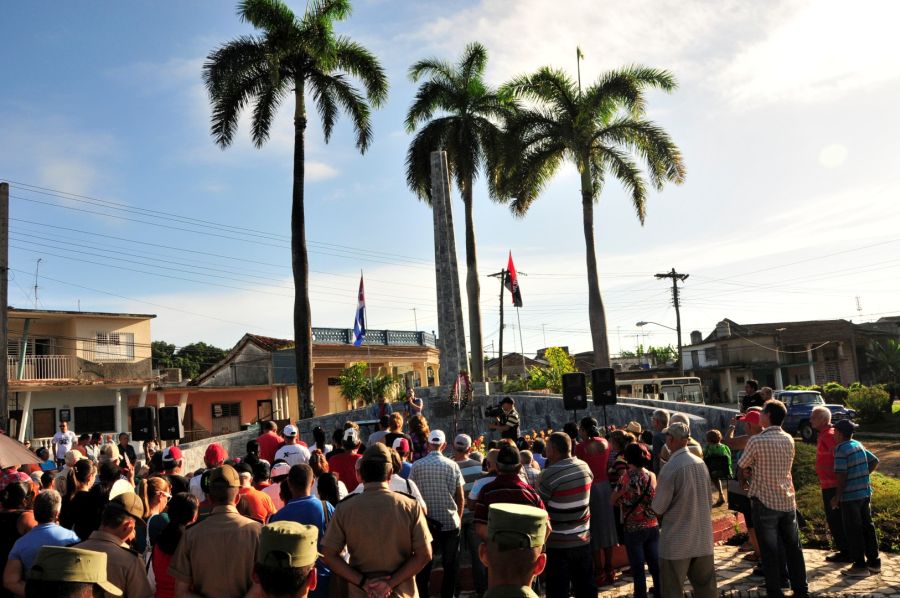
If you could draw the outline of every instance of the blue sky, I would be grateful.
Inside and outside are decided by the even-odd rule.
[[[660,327],[635,328],[638,319],[675,325],[667,286],[652,275],[674,267],[691,275],[683,288],[683,328],[708,333],[724,316],[743,323],[837,317],[865,320],[898,313],[900,138],[900,58],[892,29],[900,9],[892,2],[721,2],[632,1],[627,8],[611,2],[403,2],[363,0],[338,28],[378,54],[392,83],[388,103],[374,115],[375,142],[365,156],[358,155],[343,117],[327,146],[315,117],[308,131],[307,214],[314,322],[321,326],[351,327],[360,269],[366,272],[370,328],[436,329],[431,213],[404,186],[403,163],[409,139],[401,124],[416,87],[405,77],[410,62],[429,55],[455,60],[467,42],[479,40],[490,50],[487,78],[493,85],[546,64],[574,71],[575,45],[584,49],[583,80],[590,82],[606,69],[636,62],[672,70],[681,84],[678,92],[650,96],[650,116],[669,130],[684,153],[688,174],[685,184],[652,196],[646,226],[640,227],[621,188],[610,183],[595,210],[599,265],[613,349],[672,342],[675,335]],[[41,257],[38,285],[41,308],[155,312],[154,337],[182,345],[199,339],[229,347],[246,331],[289,338],[291,289],[288,249],[292,132],[289,104],[281,113],[269,144],[257,151],[243,126],[233,146],[221,151],[208,135],[209,106],[200,78],[203,59],[215,46],[250,31],[229,2],[103,3],[89,5],[24,3],[4,4],[0,60],[4,92],[0,99],[0,178],[12,181],[10,304],[32,306],[35,263]],[[510,249],[521,272],[525,307],[520,311],[526,352],[551,343],[589,349],[579,196],[574,169],[564,168],[524,219],[515,219],[478,187],[476,216],[486,346],[498,338],[497,281],[483,276],[502,267]],[[454,205],[462,266],[462,204]],[[37,187],[85,196],[65,198]],[[300,13],[304,2],[288,3]]]

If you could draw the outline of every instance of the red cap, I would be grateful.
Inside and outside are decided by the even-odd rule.
[[[737,421],[742,421],[758,426],[760,425],[760,411],[749,411],[741,415],[736,418]]]
[[[396,450],[401,454],[405,454],[409,453],[410,449],[409,444],[406,438],[396,438],[393,442],[392,448]]]
[[[182,459],[182,452],[178,446],[172,446],[166,448],[163,453],[163,461],[167,461],[174,462]]]
[[[223,463],[228,457],[227,451],[218,443],[212,443],[207,447],[204,458],[205,461],[208,465],[213,466]]]

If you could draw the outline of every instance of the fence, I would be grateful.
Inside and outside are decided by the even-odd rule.
[[[19,357],[8,356],[7,363],[7,369],[10,380],[47,380],[74,379],[77,371],[76,357],[64,355],[39,355],[25,357],[23,373],[19,376]]]

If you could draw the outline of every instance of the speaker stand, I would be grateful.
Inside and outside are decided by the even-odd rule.
[[[606,403],[604,402],[602,406],[603,408],[603,417],[604,423],[605,437],[608,439],[610,435],[609,433],[608,426]]]

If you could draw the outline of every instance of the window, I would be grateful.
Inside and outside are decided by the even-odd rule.
[[[330,386],[340,386],[340,379],[336,377],[329,377],[327,380],[327,385]]]
[[[221,403],[212,405],[213,416],[214,418],[235,417],[240,417],[240,403]]]
[[[76,433],[111,432],[116,432],[115,419],[115,410],[114,406],[96,406],[92,407],[74,407],[74,424],[73,429]]]
[[[96,332],[94,358],[99,361],[122,360],[129,360],[134,359],[134,337],[133,333],[111,332]]]

